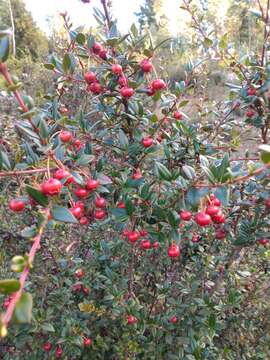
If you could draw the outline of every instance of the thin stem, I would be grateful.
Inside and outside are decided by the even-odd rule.
[[[45,211],[44,216],[45,217],[43,222],[39,230],[37,235],[35,236],[33,240],[33,244],[30,250],[28,258],[28,262],[23,271],[21,274],[19,281],[20,283],[20,289],[13,295],[5,313],[2,317],[1,320],[1,324],[2,330],[4,327],[4,335],[5,335],[7,327],[12,317],[17,303],[20,299],[22,295],[25,285],[28,276],[34,260],[36,253],[40,247],[40,245],[41,237],[44,231],[48,221],[48,216],[50,211],[48,207]],[[3,333],[3,330],[0,332]]]
[[[4,177],[19,176],[24,176],[31,175],[39,173],[46,173],[48,170],[48,168],[42,168],[40,169],[25,170],[19,171],[14,171],[4,172],[0,172],[0,177]],[[51,171],[55,170],[55,168],[50,168]]]
[[[109,12],[107,7],[106,0],[100,0],[103,7],[105,16],[106,18],[107,25],[107,29],[109,32],[111,23],[110,19]]]

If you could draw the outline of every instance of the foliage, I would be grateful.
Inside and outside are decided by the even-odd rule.
[[[167,82],[155,76],[160,67],[153,70],[152,58],[156,58],[161,44],[143,34],[133,25],[127,35],[120,35],[105,0],[101,0],[102,10],[95,8],[95,16],[101,30],[98,34],[73,28],[67,14],[61,14],[70,39],[63,53],[52,54],[44,66],[55,75],[54,91],[46,94],[46,102],[40,109],[30,97],[20,93],[18,79],[12,79],[6,65],[9,49],[10,33],[2,33],[0,40],[0,71],[6,81],[7,89],[15,95],[21,115],[15,124],[19,144],[1,143],[0,161],[3,193],[13,194],[8,210],[17,213],[3,230],[3,261],[6,266],[11,256],[11,271],[3,265],[3,280],[0,285],[5,310],[1,316],[0,333],[3,338],[4,359],[39,359],[45,356],[70,359],[263,359],[269,358],[269,304],[265,295],[269,292],[269,181],[270,153],[268,139],[270,102],[268,92],[270,74],[266,51],[268,40],[268,15],[262,14],[260,20],[266,33],[260,54],[238,55],[225,35],[220,38],[207,26],[209,22],[191,1],[183,1],[183,8],[191,17],[195,29],[198,58],[187,63],[182,81]],[[227,71],[233,72],[233,83],[228,83],[228,100],[218,103],[202,102],[189,112],[190,97],[202,92],[208,77],[200,78],[200,70],[207,72],[206,64],[213,56],[218,57]],[[239,158],[235,151],[241,134],[248,126],[258,133],[264,145]],[[3,216],[6,217],[7,198],[3,195]],[[20,228],[20,235],[14,239],[14,228]],[[237,113],[239,108],[246,114],[240,118]],[[27,239],[32,241],[29,253]]]

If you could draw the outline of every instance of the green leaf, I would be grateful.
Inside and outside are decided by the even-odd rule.
[[[155,163],[155,168],[158,175],[161,179],[166,180],[168,181],[172,179],[172,175],[170,171],[162,164],[158,162]]]
[[[53,219],[58,221],[70,223],[77,223],[77,220],[67,208],[56,205],[55,204],[52,208],[51,212],[52,212]]]
[[[207,194],[209,190],[207,189],[209,188],[195,188],[193,187],[188,190],[186,197],[187,202],[191,205],[194,206],[198,205],[201,198]]]
[[[215,192],[214,193],[215,196],[221,201],[224,206],[227,206],[229,202],[229,188],[226,186],[221,187],[217,188]]]
[[[0,280],[0,293],[8,295],[18,291],[20,288],[20,282],[16,279],[7,279],[3,280]]]
[[[119,142],[121,146],[121,147],[126,148],[127,148],[127,147],[129,143],[129,141],[127,137],[122,129],[120,129],[119,132]]]
[[[270,163],[270,146],[265,144],[259,146],[259,151],[260,149],[261,153],[260,157],[264,164],[266,164]]]
[[[78,44],[83,45],[84,45],[84,44],[86,40],[85,35],[82,33],[78,33],[76,37],[76,40]]]
[[[13,314],[12,320],[17,323],[29,323],[31,322],[32,314],[32,309],[33,303],[32,296],[30,293],[24,292],[21,296],[21,297],[17,303]]]
[[[35,188],[28,185],[26,185],[26,191],[31,197],[32,198],[40,205],[44,207],[47,207],[49,202],[48,203],[48,199],[42,192]]]
[[[85,166],[87,165],[95,159],[95,156],[94,155],[82,154],[78,160],[76,161],[76,165],[79,166]]]
[[[49,323],[44,323],[41,327],[43,332],[55,332],[55,329],[53,325]]]
[[[190,180],[194,179],[196,175],[195,170],[193,169],[194,168],[188,165],[184,165],[183,164],[182,169],[187,178]]]
[[[62,64],[63,69],[64,73],[73,73],[75,69],[76,64],[76,60],[73,54],[66,53],[64,56]]]
[[[49,130],[46,122],[42,117],[39,122],[39,127],[38,125],[40,132],[40,134],[43,139],[46,139],[47,138],[49,134]]]
[[[7,155],[5,152],[0,150],[0,169],[9,170],[11,169],[11,165]]]
[[[43,65],[46,69],[50,70],[54,70],[55,66],[55,65],[50,63],[46,63]]]
[[[6,35],[7,36],[0,37],[0,62],[4,62],[8,59],[10,51],[10,36]]]
[[[128,197],[125,202],[125,206],[126,212],[130,217],[134,211],[134,206],[132,202]]]
[[[174,210],[172,211],[168,211],[167,216],[168,221],[170,225],[174,228],[178,227],[180,220],[179,214],[175,211]]]

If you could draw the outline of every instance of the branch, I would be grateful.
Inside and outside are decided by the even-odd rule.
[[[106,0],[100,0],[103,7],[105,16],[106,18],[107,25],[107,29],[109,32],[110,28],[111,23],[109,14],[106,2]]]
[[[25,285],[28,276],[34,260],[36,253],[40,247],[41,237],[44,231],[48,221],[48,216],[50,211],[47,207],[44,214],[44,220],[39,230],[37,235],[33,238],[33,244],[30,250],[28,258],[28,263],[21,274],[19,281],[20,283],[20,290],[13,294],[13,295],[5,313],[1,319],[1,336],[5,336],[7,332],[7,327],[12,317],[17,303],[20,299],[22,295]]]
[[[39,173],[44,173],[48,171],[48,168],[43,168],[39,169],[33,169],[29,170],[15,171],[4,172],[0,172],[0,177],[20,176],[25,176],[34,174]],[[56,169],[57,168],[50,168],[52,171]]]

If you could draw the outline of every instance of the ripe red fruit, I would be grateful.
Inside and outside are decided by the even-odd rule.
[[[78,293],[81,291],[82,285],[80,284],[73,284],[71,288],[73,292]]]
[[[155,91],[161,90],[165,88],[166,88],[166,86],[165,82],[161,79],[155,79],[157,80],[153,80],[151,84],[151,88]]]
[[[194,243],[198,243],[200,239],[199,235],[195,234],[191,237],[193,238],[190,240]]]
[[[130,87],[122,87],[120,91],[121,96],[125,98],[129,98],[129,97],[133,96],[134,92],[134,89]]]
[[[99,208],[102,208],[106,206],[106,201],[105,199],[101,197],[97,197],[95,201],[95,206]]]
[[[61,358],[62,354],[63,354],[63,350],[59,344],[56,349],[55,354],[57,359]]]
[[[174,244],[170,245],[170,246],[168,250],[168,256],[172,258],[175,258],[180,256],[180,249],[178,245]]]
[[[122,71],[122,66],[118,64],[113,64],[111,69],[113,73],[117,75],[121,75],[121,74],[123,70]]]
[[[70,131],[62,130],[61,131],[59,135],[60,140],[65,143],[70,142],[72,140],[73,136],[71,132]]]
[[[248,111],[247,109],[246,116],[246,117],[251,118],[255,115],[255,111],[251,109],[249,109]]]
[[[176,120],[181,120],[183,117],[182,113],[178,111],[175,111],[173,115]]]
[[[223,229],[217,229],[215,235],[216,239],[222,240],[223,239],[226,237],[226,231]]]
[[[85,216],[81,217],[81,219],[79,221],[81,225],[88,225],[89,223],[89,219]]]
[[[140,66],[143,72],[148,73],[152,71],[153,70],[153,66],[150,60],[148,59],[144,59],[140,62]]]
[[[140,237],[140,233],[136,231],[132,231],[126,236],[128,237],[128,241],[131,243],[135,243]]]
[[[120,87],[126,87],[128,83],[128,79],[124,76],[121,76],[120,78],[119,76],[118,83]]]
[[[97,82],[94,82],[89,85],[88,84],[87,91],[92,92],[92,93],[97,95],[102,93],[103,89],[100,83],[96,81]]]
[[[185,221],[187,221],[191,220],[192,216],[192,213],[189,211],[184,210],[180,212],[180,218]]]
[[[10,210],[14,211],[15,212],[22,212],[24,210],[25,206],[25,202],[21,200],[17,199],[13,199],[9,202],[9,206]]]
[[[247,94],[250,96],[254,96],[256,93],[256,89],[252,88],[250,88],[247,90]]]
[[[142,249],[146,250],[151,249],[151,244],[150,240],[142,240],[140,244],[141,249]]]
[[[178,319],[177,320],[177,316],[172,316],[169,321],[171,321],[169,322],[173,324],[177,323]]]
[[[134,180],[138,180],[142,178],[142,175],[140,169],[136,169],[132,176],[133,181]]]
[[[209,205],[206,209],[206,213],[211,216],[213,216],[217,214],[220,210],[218,206],[213,205]]]
[[[150,85],[147,90],[147,95],[149,96],[153,96],[155,93],[155,89]]]
[[[117,204],[117,208],[121,208],[124,209],[125,207],[125,203],[122,201],[121,201]]]
[[[264,246],[267,245],[268,241],[268,239],[264,238],[263,238],[259,240],[259,243]]]
[[[140,235],[143,237],[148,235],[148,232],[146,230],[142,229],[141,231],[140,229]]]
[[[101,50],[102,52],[103,48],[101,44],[97,42],[94,42],[93,46],[92,47],[93,52],[98,55],[100,52]]]
[[[85,287],[82,288],[84,295],[88,296],[86,295],[89,295],[90,291],[89,288]]]
[[[268,209],[270,209],[270,198],[268,198],[265,202],[265,207]]]
[[[82,146],[82,144],[80,140],[79,139],[75,139],[73,142],[73,144],[76,148],[80,149]]]
[[[81,269],[77,269],[75,272],[75,276],[79,279],[83,278],[85,276],[85,272],[80,268]]]
[[[138,322],[137,318],[131,315],[128,315],[127,318],[127,323],[130,325],[132,325]]]
[[[74,182],[74,180],[73,176],[69,173],[70,172],[64,169],[58,169],[54,174],[54,178],[58,180],[61,180],[66,178],[66,180],[64,184],[65,185],[67,185]]]
[[[85,347],[87,347],[91,346],[92,342],[93,341],[89,338],[84,338],[83,343]]]
[[[86,188],[91,191],[96,190],[99,186],[99,182],[98,180],[90,179],[89,179],[86,184]]]
[[[207,214],[206,213],[201,211],[196,214],[195,219],[196,223],[201,226],[206,226],[210,224],[211,222],[211,217]]]
[[[159,244],[158,241],[156,241],[152,244],[152,248],[156,249],[159,248]]]
[[[76,207],[80,207],[84,212],[85,206],[85,204],[81,201],[77,201],[75,204]]]
[[[142,141],[143,146],[146,148],[151,147],[153,143],[153,139],[150,137],[145,137]]]
[[[210,200],[208,201],[208,205],[220,206],[221,205],[221,201],[213,194],[212,193],[209,197]]]
[[[88,196],[88,191],[86,189],[82,188],[77,188],[74,192],[75,195],[79,198],[83,198]]]
[[[96,74],[93,72],[89,71],[85,73],[84,76],[85,81],[89,84],[94,83],[92,82],[96,82]]]
[[[107,50],[103,49],[99,52],[99,57],[104,60],[108,59],[107,58]]]
[[[81,207],[77,206],[70,208],[69,210],[73,215],[75,218],[79,218],[82,217],[83,213],[83,211]]]
[[[96,210],[95,214],[94,215],[95,219],[100,220],[104,219],[106,215],[105,211],[103,210]]]
[[[220,209],[217,214],[211,217],[214,223],[224,223],[225,221],[225,216]]]
[[[41,190],[43,194],[50,196],[58,195],[61,191],[62,187],[62,183],[58,180],[53,178],[49,178],[49,179],[42,183],[41,186]]]
[[[44,351],[49,352],[51,350],[52,346],[53,345],[49,342],[48,342],[44,344],[43,347]]]

